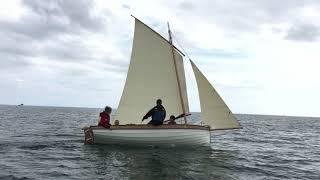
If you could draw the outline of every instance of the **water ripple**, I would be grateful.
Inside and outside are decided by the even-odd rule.
[[[237,115],[244,129],[229,131],[217,131],[212,133],[212,144],[210,149],[206,148],[185,149],[177,148],[151,148],[99,145],[83,145],[82,127],[89,124],[95,124],[100,109],[75,108],[0,106],[0,179],[142,179],[244,179],[320,179],[320,118],[251,115]],[[197,122],[201,117],[195,112],[191,118],[193,122]]]

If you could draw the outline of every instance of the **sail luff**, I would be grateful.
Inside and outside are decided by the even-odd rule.
[[[190,60],[191,62],[192,68],[194,72],[196,78],[198,89],[200,101],[201,111],[201,118],[203,122],[207,125],[209,125],[212,130],[225,129],[236,129],[240,127],[239,123],[231,111],[217,92],[214,88],[194,63],[194,62]]]

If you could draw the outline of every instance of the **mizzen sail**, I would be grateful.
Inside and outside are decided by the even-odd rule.
[[[201,110],[201,116],[202,122],[211,127],[211,129],[230,129],[239,128],[239,123],[223,100],[214,88],[193,62],[191,60],[191,64],[195,75],[199,93]]]
[[[168,41],[153,30],[137,19],[135,19],[135,25],[133,45],[130,64],[124,89],[116,114],[115,119],[119,120],[121,124],[140,124],[142,118],[149,109],[155,106],[156,99],[162,99],[164,107],[166,108],[167,116],[179,114],[183,112],[180,97],[172,54],[171,45]],[[180,53],[175,48],[174,53],[178,71],[183,99],[186,112],[189,112],[183,62],[183,59]]]

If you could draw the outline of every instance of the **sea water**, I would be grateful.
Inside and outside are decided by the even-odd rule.
[[[1,105],[0,112],[0,179],[142,179],[150,180],[163,179],[241,179],[245,180],[252,179],[320,179],[320,118],[253,115],[236,115],[243,129],[236,130],[212,132],[212,139],[211,148],[199,148],[188,149],[176,148],[162,148],[96,145],[84,145],[82,127],[91,124],[97,124],[100,109],[53,107],[16,106],[7,106]],[[196,124],[200,119],[199,113],[193,113],[189,120]]]

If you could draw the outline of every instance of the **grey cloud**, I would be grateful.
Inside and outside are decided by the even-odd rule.
[[[126,4],[122,4],[122,7],[126,9],[131,9],[131,7],[130,6]]]
[[[118,59],[109,57],[104,57],[99,60],[99,61],[101,64],[101,66],[99,66],[103,71],[112,72],[120,73],[124,74],[127,73],[128,68],[129,64],[129,59],[127,60]]]
[[[2,31],[6,31],[8,33],[14,33],[24,35],[33,39],[38,39],[38,40],[50,38],[57,35],[64,34],[79,34],[82,30],[89,31],[97,31],[101,30],[105,28],[105,22],[101,17],[97,17],[92,14],[93,6],[92,1],[86,0],[79,0],[75,1],[71,0],[50,0],[46,1],[38,0],[24,0],[23,3],[25,6],[31,10],[31,13],[27,13],[22,16],[21,19],[11,22],[13,21],[4,20],[0,21],[0,27]]]
[[[194,49],[189,53],[197,54],[203,56],[207,56],[221,58],[245,58],[249,56],[245,53],[239,50],[231,50],[221,49],[213,48],[211,49],[206,50],[198,49]]]
[[[219,86],[225,88],[243,89],[254,89],[259,90],[263,89],[263,86],[262,86],[256,82],[248,80],[238,79],[238,82],[236,83],[229,83],[223,82],[217,83],[214,85]]]
[[[184,32],[178,31],[177,30],[174,34],[174,38],[173,40],[176,45],[177,43],[177,47],[184,52],[187,48],[187,54],[194,54],[197,56],[208,56],[220,58],[247,58],[248,56],[248,54],[244,51],[239,48],[240,49],[222,49],[218,48],[204,49],[198,46],[197,43],[196,43],[189,41],[188,40],[187,36]],[[183,45],[182,43],[181,45],[182,41],[180,43],[180,40],[183,40]]]
[[[2,31],[6,31],[9,34],[14,34],[12,33],[23,35],[27,37],[32,38],[32,40],[49,38],[55,35],[68,32],[68,28],[62,24],[57,21],[54,20],[54,18],[30,17],[25,17],[20,21],[14,22],[4,21],[0,21],[0,27]]]
[[[57,69],[58,74],[64,76],[62,77],[79,78],[87,78],[91,75],[96,73],[96,71],[99,72],[109,72],[125,74],[127,71],[129,62],[123,61],[119,59],[115,59],[108,57],[102,57],[104,58],[100,58],[94,59],[95,63],[93,65],[89,63],[87,65],[78,67],[79,63],[75,61],[73,62],[65,62],[68,63],[72,63],[76,66],[69,66],[65,68],[61,68]],[[48,68],[55,68],[55,66],[52,66]],[[60,62],[63,63],[65,63],[64,62]]]
[[[123,74],[127,73],[127,71],[128,67],[121,66],[111,65],[107,65],[109,66],[105,66],[104,65],[103,70],[110,72],[122,73]]]
[[[18,55],[12,55],[4,54],[0,52],[0,71],[11,71],[18,68],[22,68],[31,67],[32,65],[33,64],[29,61]]]
[[[289,29],[285,38],[290,40],[303,41],[313,41],[317,40],[320,34],[320,32],[319,27],[313,24],[295,24]]]
[[[11,33],[4,33],[0,31],[0,40],[1,38],[0,45],[0,51],[2,54],[6,54],[8,55],[25,57],[26,56],[33,56],[36,52],[35,44],[34,44],[32,39],[26,37],[19,34]]]
[[[86,92],[90,91],[99,92],[107,92],[111,91],[113,87],[112,87],[105,85],[105,82],[108,80],[106,79],[86,78],[86,81],[84,81],[80,79],[74,79],[74,78],[71,80],[60,80],[56,81],[57,83],[58,84],[64,88],[76,90],[85,90]],[[96,86],[88,86],[89,82],[91,83],[89,84],[93,84]]]
[[[85,36],[87,32],[95,32],[99,33],[102,29],[105,34],[106,23],[105,19],[113,15],[107,11],[106,11],[98,16],[93,15],[94,6],[93,1],[85,0],[79,0],[75,1],[71,0],[50,0],[46,1],[38,0],[23,0],[22,5],[32,11],[26,11],[20,18],[15,20],[9,19],[0,19],[0,50],[1,68],[6,67],[5,68],[25,65],[31,65],[31,59],[33,58],[66,61],[86,61],[94,59],[92,47],[88,47],[83,40],[82,36]]]
[[[105,57],[101,59],[106,64],[117,66],[128,66],[129,64],[129,59],[125,60],[120,59],[116,58]]]
[[[299,0],[284,0],[280,1],[276,0],[258,0],[260,1],[248,0],[237,1],[229,0],[207,0],[200,3],[186,0],[178,4],[177,7],[179,11],[177,11],[179,16],[188,16],[191,12],[193,16],[196,16],[200,21],[204,16],[211,20],[210,22],[217,25],[221,28],[223,28],[230,33],[236,34],[240,31],[256,31],[260,25],[287,22],[293,21],[297,19],[301,18],[298,12],[301,8],[312,5],[314,7],[320,7],[320,1],[312,0],[307,0],[303,1]],[[192,8],[192,11],[189,9]]]
[[[75,61],[79,62],[82,61],[86,61],[94,59],[93,55],[90,48],[79,39],[73,38],[67,41],[59,39],[54,40],[38,41],[28,38],[24,36],[20,36],[14,33],[4,34],[0,32],[0,36],[1,40],[0,45],[1,59],[5,58],[5,56],[10,57],[19,57],[20,61],[24,60],[27,61],[31,58],[43,58],[51,60],[60,61]]]
[[[49,43],[45,44],[41,48],[41,52],[40,56],[47,57],[52,60],[61,61],[89,61],[94,59],[93,55],[89,47],[81,41],[79,40],[73,39],[75,40],[63,41],[50,41]]]
[[[65,77],[84,77],[88,76],[89,73],[90,75],[90,71],[82,69],[62,69],[64,70],[60,70],[59,73],[60,74],[64,76]]]
[[[189,1],[182,1],[182,2],[178,4],[178,7],[182,8],[180,9],[189,10],[193,10],[195,8],[195,4],[194,4]]]
[[[48,18],[48,20],[59,21],[59,19],[54,18],[60,18],[60,20],[65,21],[74,28],[81,28],[94,31],[100,30],[104,25],[103,19],[99,17],[94,16],[91,11],[93,10],[93,5],[92,1],[88,0],[76,0],[78,1],[70,0],[51,0],[47,1],[37,0],[23,0],[24,4],[31,9],[37,14],[42,17]]]

